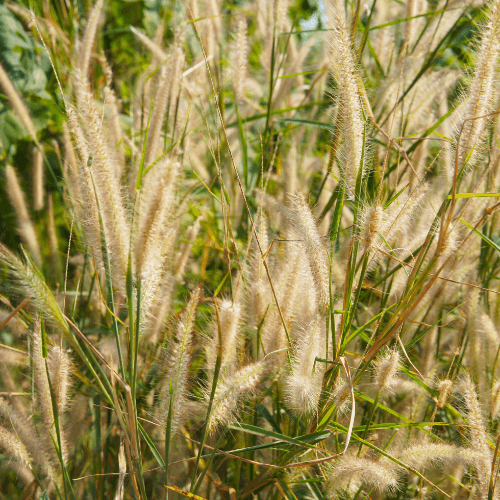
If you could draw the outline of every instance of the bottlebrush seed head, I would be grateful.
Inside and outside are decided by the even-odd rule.
[[[294,206],[294,215],[293,222],[297,233],[303,244],[309,263],[314,280],[316,288],[320,310],[324,311],[328,310],[330,302],[330,292],[329,288],[330,278],[330,264],[327,250],[322,241],[318,231],[316,222],[307,202],[303,195],[296,195],[291,198]]]
[[[375,362],[374,381],[378,391],[382,392],[390,390],[396,381],[396,377],[400,361],[400,355],[398,349],[379,355]]]
[[[344,455],[335,462],[333,466],[327,468],[326,474],[327,478],[327,492],[328,498],[335,498],[342,497],[343,491],[353,496],[364,483],[369,489],[375,488],[381,493],[391,492],[397,488],[398,480],[396,467],[389,463],[385,463],[380,460],[375,460],[353,456]]]
[[[317,408],[322,389],[322,382],[325,364],[316,361],[316,357],[323,357],[324,349],[324,333],[321,327],[322,322],[319,316],[299,331],[297,340],[294,347],[291,369],[285,381],[285,391],[287,406],[298,415],[308,415],[314,412]]]
[[[365,252],[370,252],[376,249],[380,240],[379,233],[383,234],[387,225],[387,217],[384,213],[383,207],[378,203],[377,203],[367,208],[363,216],[363,222],[364,230],[361,238],[362,242],[362,247]]]
[[[447,401],[451,392],[453,384],[453,381],[449,379],[444,379],[439,381],[437,387],[439,392],[437,404],[438,408],[443,408]]]

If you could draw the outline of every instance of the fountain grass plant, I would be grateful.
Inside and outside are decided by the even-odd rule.
[[[416,1],[326,2],[326,19],[317,17],[317,27],[305,29],[303,3],[284,0],[246,2],[190,1],[142,5],[144,19],[122,26],[136,3],[98,0],[94,3],[66,1],[5,4],[44,57],[54,120],[42,128],[33,113],[33,96],[16,81],[11,59],[0,58],[1,103],[15,117],[20,139],[2,152],[5,229],[0,246],[0,497],[12,499],[205,499],[440,498],[493,500],[499,497],[500,339],[500,187],[499,100],[500,0],[482,4],[457,0]],[[130,66],[121,62],[133,46]]]

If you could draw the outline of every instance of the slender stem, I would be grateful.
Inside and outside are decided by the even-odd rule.
[[[198,490],[201,485],[204,478],[215,456],[217,451],[222,443],[225,436],[226,431],[227,430],[223,429],[219,438],[206,464],[198,479],[192,492],[194,494],[196,494]]]
[[[165,434],[165,477],[164,481],[165,489],[165,499],[168,500],[168,478],[169,456],[171,436],[172,411],[173,401],[173,389],[170,383],[169,396],[169,405],[167,421],[166,429]]]
[[[205,421],[204,429],[202,438],[196,459],[191,481],[191,493],[192,493],[196,483],[195,481],[204,445],[208,436],[208,425],[216,389],[221,367],[222,357],[222,351],[220,343],[219,344],[218,350],[212,385],[210,398],[207,410],[207,415]],[[217,317],[218,315],[218,310],[216,307]]]
[[[372,405],[371,409],[367,422],[366,426],[363,432],[362,438],[363,440],[365,439],[369,429],[372,420],[378,404],[381,393],[379,389],[376,395],[375,399]],[[363,444],[361,440],[360,443],[357,456],[358,456],[359,458]]]

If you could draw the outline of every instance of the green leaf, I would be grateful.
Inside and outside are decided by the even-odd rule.
[[[370,427],[370,431],[382,429],[391,429],[412,428],[416,428],[423,429],[424,427],[441,426],[448,426],[452,427],[456,424],[441,422],[408,422],[400,423],[402,422],[394,423],[381,423],[379,424],[371,422]],[[361,432],[365,430],[365,425],[362,426],[354,427],[352,432]]]
[[[376,321],[387,312],[391,310],[393,307],[397,305],[397,303],[395,303],[390,306],[371,318],[370,320],[363,325],[357,329],[345,340],[344,341],[342,345],[342,348],[344,348],[353,340],[359,335],[369,326]]]
[[[381,409],[387,413],[407,423],[413,423],[413,421],[402,415],[394,410],[390,408],[385,406],[379,402],[378,404],[377,402],[377,408]],[[362,393],[355,389],[355,395],[361,399],[368,402],[368,403],[373,404],[375,400],[371,398]]]
[[[330,99],[320,101],[312,102],[297,106],[290,107],[277,110],[271,110],[269,114],[270,116],[283,114],[292,111],[296,111],[301,109],[305,109],[316,106],[319,106],[332,103]],[[247,118],[242,119],[242,123],[252,122],[267,117],[267,113],[260,113]],[[226,124],[226,129],[236,126],[238,122],[233,122],[227,125]]]
[[[277,122],[286,123],[294,123],[302,125],[306,125],[320,128],[332,131],[333,133],[335,130],[335,126],[329,123],[321,122],[310,120],[299,119],[289,118],[281,118],[276,120]]]
[[[289,74],[278,77],[279,79],[283,79],[290,78],[298,76],[313,74],[322,73],[328,71],[325,69],[321,69],[319,70],[314,70],[301,72]]]
[[[255,408],[258,413],[271,425],[275,432],[280,433],[281,435],[282,432],[272,416],[269,412],[266,407],[260,404],[257,404]]]
[[[44,52],[38,55],[35,41],[33,37],[25,31],[23,25],[19,22],[14,14],[2,3],[0,6],[0,62],[8,74],[15,88],[22,93],[32,94],[45,99],[50,99],[50,95],[46,91],[47,80],[46,71],[49,69],[47,57]]]
[[[454,198],[457,199],[463,199],[478,198],[499,197],[500,197],[500,193],[457,193]],[[449,200],[453,199],[453,195],[448,195],[447,198]]]
[[[29,134],[23,126],[21,120],[16,116],[14,112],[10,110],[5,106],[0,103],[0,152],[8,151],[11,145],[16,145],[20,139],[29,137]]]
[[[344,202],[345,194],[345,185],[342,181],[341,191],[337,197],[337,199],[334,212],[330,228],[330,240],[336,242],[335,247],[336,253],[339,249],[339,232]]]
[[[47,357],[47,340],[46,335],[45,324],[43,320],[43,318],[41,318],[40,323],[41,332],[42,344],[42,356],[45,360]]]
[[[500,253],[500,246],[498,246],[495,242],[479,231],[478,231],[472,226],[464,220],[461,217],[459,220],[470,229],[474,231],[477,235],[481,237],[484,241],[498,252]]]
[[[165,467],[165,463],[161,454],[156,447],[154,443],[149,436],[139,421],[137,421],[139,431],[140,431],[144,439],[148,445],[153,455],[156,459],[157,460],[159,465],[163,468]]]
[[[318,442],[329,438],[332,434],[328,431],[322,431],[304,436],[300,436],[300,438],[292,438],[279,433],[274,432],[259,428],[248,424],[238,423],[229,424],[229,429],[238,430],[248,433],[277,440],[282,442],[313,449],[317,448],[306,443],[310,441]]]
[[[405,186],[391,198],[383,205],[383,208],[384,210],[390,206],[408,187],[410,185],[408,184]]]
[[[425,13],[416,15],[411,17],[402,18],[389,22],[379,25],[371,27],[370,30],[371,31],[384,28],[390,26],[398,24],[422,17],[427,17],[441,14],[448,11],[455,10],[457,9],[442,9],[442,10],[430,12]]]
[[[140,165],[136,183],[136,190],[140,190],[142,183],[142,178],[144,174],[144,169],[145,159],[148,141],[148,136],[150,125],[150,121],[154,104],[154,100],[152,100],[148,118],[147,129],[146,127],[145,135],[142,152]]]
[[[464,304],[465,303],[460,303],[459,305],[449,311],[443,316],[440,318],[432,325],[427,329],[413,338],[405,347],[406,350],[408,350],[422,338],[436,326],[447,316],[452,313]]]

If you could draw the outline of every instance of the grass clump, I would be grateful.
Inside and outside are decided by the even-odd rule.
[[[473,498],[498,499],[500,296],[498,72],[500,1],[480,5],[466,2],[327,2],[325,16],[300,2],[207,2],[123,4],[114,0],[77,3],[70,0],[48,4],[7,3],[4,13],[39,59],[0,53],[1,109],[12,123],[1,138],[3,204],[0,238],[0,494],[7,498],[101,499],[226,498]],[[35,90],[18,78],[29,58],[33,71],[44,71],[44,88]]]

